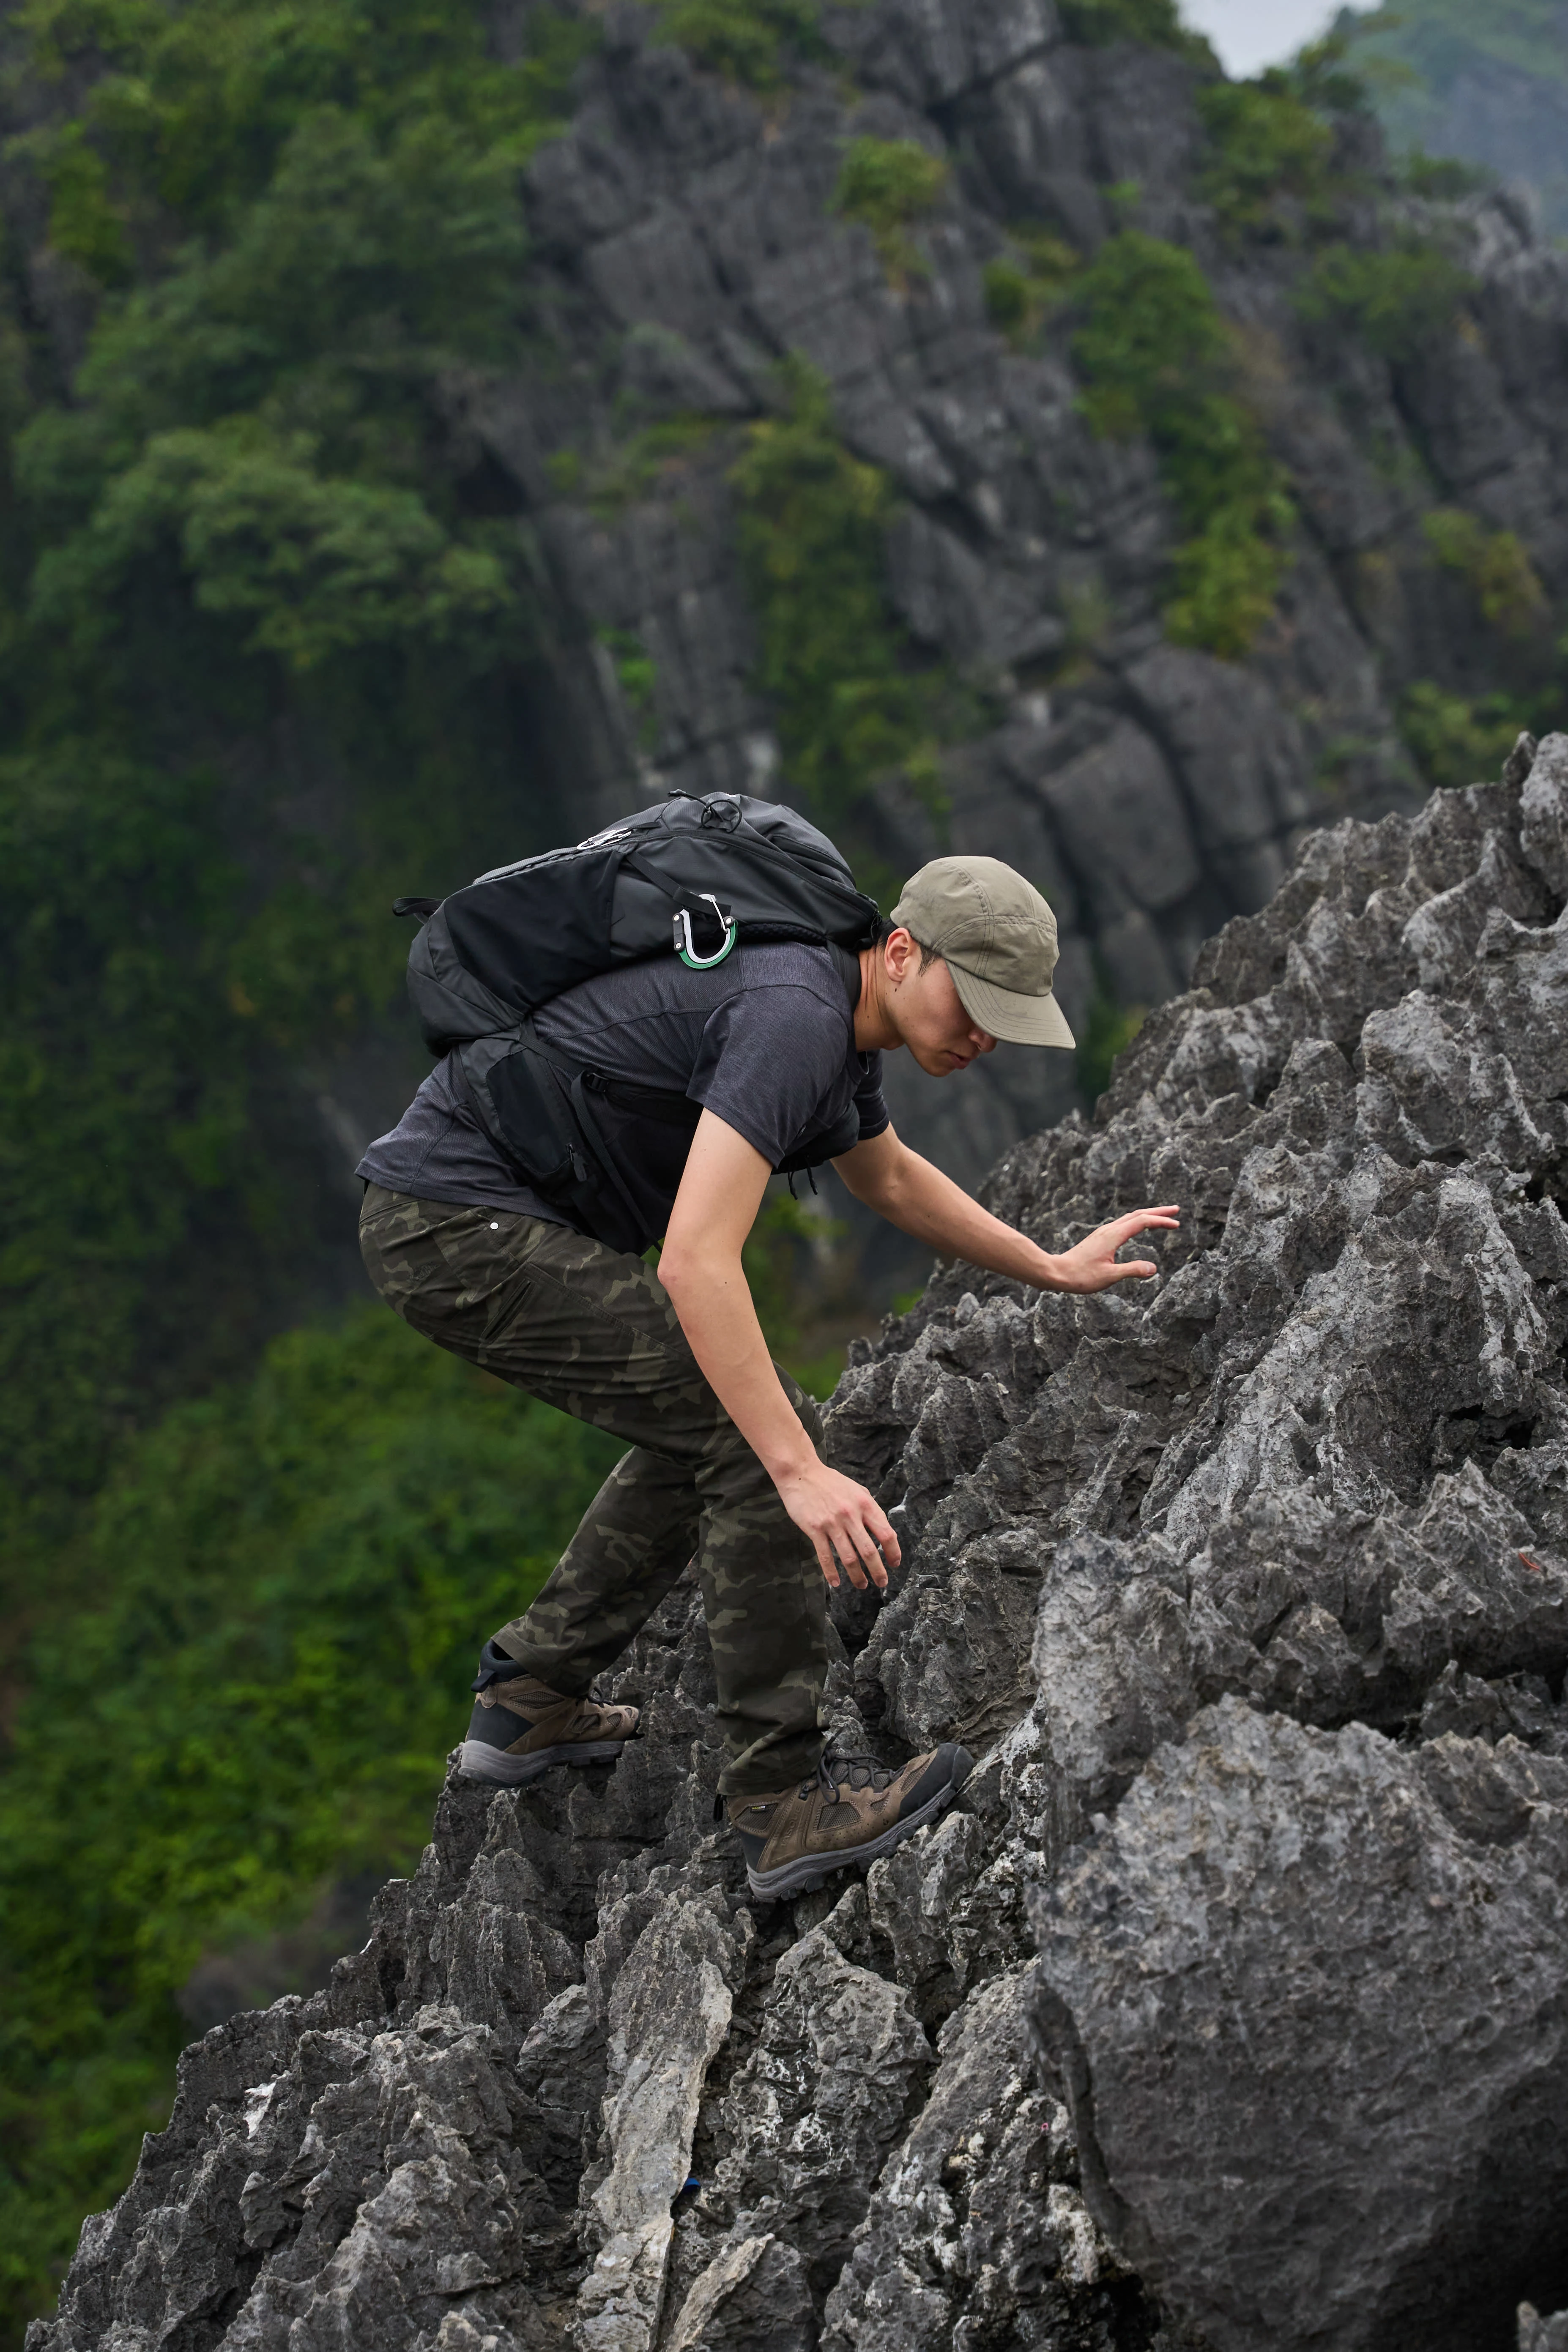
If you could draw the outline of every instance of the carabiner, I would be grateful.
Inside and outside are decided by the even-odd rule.
[[[714,955],[704,957],[696,952],[692,943],[689,915],[685,907],[678,909],[673,919],[674,946],[680,960],[689,969],[704,970],[714,968],[728,956],[736,942],[738,928],[733,919],[726,916],[713,894],[699,894],[711,907],[724,934],[722,944]]]

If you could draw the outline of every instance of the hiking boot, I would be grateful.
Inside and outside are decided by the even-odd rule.
[[[520,1671],[516,1662],[487,1642],[474,1687],[479,1695],[460,1755],[460,1770],[467,1778],[509,1786],[526,1784],[555,1763],[584,1764],[615,1760],[637,1728],[639,1710],[632,1706],[603,1705],[589,1697],[574,1698],[556,1693],[534,1676]]]
[[[729,1799],[725,1810],[745,1852],[749,1886],[753,1895],[773,1900],[798,1895],[839,1870],[885,1855],[920,1827],[935,1817],[958,1792],[973,1769],[973,1759],[963,1747],[946,1743],[894,1771],[866,1758],[825,1755],[812,1777],[774,1794]]]

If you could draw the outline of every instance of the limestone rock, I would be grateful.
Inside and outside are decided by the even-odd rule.
[[[883,2174],[876,2202],[828,2303],[823,2352],[935,2352],[968,2341],[1092,2341],[1114,2310],[1107,2287],[1125,2276],[1078,2194],[1077,2147],[1058,2082],[1041,2069],[1027,2021],[1028,1967],[993,1979],[947,2023],[929,2097],[897,2157]],[[1120,2315],[1128,2321],[1141,2298],[1133,2292]]]
[[[579,2291],[574,2340],[584,2352],[648,2352],[658,2328],[673,2227],[671,2209],[687,2180],[692,2139],[708,2067],[725,2038],[731,2019],[735,1941],[721,1906],[667,1894],[616,1978],[608,2010],[608,2070],[604,2117],[609,2168],[589,2200],[588,2230],[600,2247]]]
[[[1038,1906],[1043,2029],[1058,2052],[1080,2137],[1089,2206],[1150,2287],[1180,2302],[1220,2352],[1258,2346],[1482,2345],[1522,2288],[1562,2268],[1560,2219],[1568,2192],[1568,2137],[1563,2097],[1568,2022],[1568,1769],[1506,1739],[1496,1748],[1447,1736],[1412,1755],[1362,1726],[1319,1733],[1229,1698],[1194,1717],[1180,1740],[1159,1749],[1112,1820]]]

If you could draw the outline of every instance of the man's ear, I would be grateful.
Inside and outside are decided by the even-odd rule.
[[[889,979],[896,985],[900,984],[913,967],[918,951],[912,936],[905,928],[896,928],[883,942],[884,965]]]

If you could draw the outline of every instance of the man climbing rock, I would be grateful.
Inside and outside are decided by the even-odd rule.
[[[591,1076],[597,1134],[635,1234],[664,1242],[658,1269],[584,1231],[524,1176],[479,1115],[456,1052],[439,1062],[400,1124],[365,1154],[362,1246],[372,1281],[400,1316],[442,1346],[630,1444],[534,1603],[484,1643],[461,1769],[480,1780],[520,1785],[552,1765],[614,1759],[636,1728],[637,1710],[595,1700],[594,1680],[619,1656],[696,1551],[726,1754],[720,1789],[757,1896],[787,1896],[889,1850],[952,1799],[971,1767],[963,1748],[947,1744],[897,1769],[825,1753],[820,1708],[828,1657],[825,1584],[883,1588],[900,1558],[896,1532],[870,1493],[820,1460],[816,1407],[770,1359],[742,1267],[742,1251],[774,1168],[829,1158],[854,1196],[931,1248],[1037,1287],[1088,1293],[1158,1270],[1115,1255],[1139,1232],[1175,1225],[1173,1208],[1134,1211],[1056,1256],[991,1215],[894,1134],[880,1088],[881,1055],[906,1048],[928,1075],[945,1079],[1004,1041],[1070,1049],[1073,1035],[1051,992],[1058,944],[1052,909],[1029,882],[991,857],[942,856],[914,876],[877,940],[852,955],[830,947],[766,938],[707,958],[654,954],[587,978],[542,1006],[535,1024],[542,1049]]]

